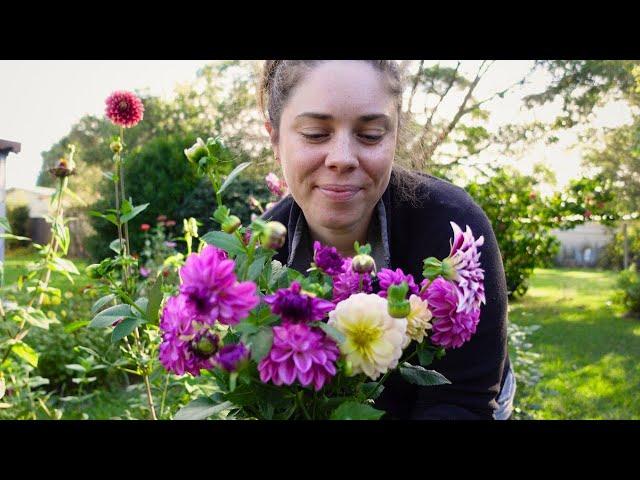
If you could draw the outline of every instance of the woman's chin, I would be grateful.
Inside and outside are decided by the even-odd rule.
[[[319,223],[325,228],[333,230],[341,230],[350,229],[362,219],[362,215],[351,213],[346,214],[342,212],[332,211],[328,210],[320,213]]]

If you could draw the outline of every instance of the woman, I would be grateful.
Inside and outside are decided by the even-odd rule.
[[[410,172],[393,165],[398,138],[403,90],[397,65],[393,61],[361,61],[266,61],[261,89],[261,102],[268,115],[265,123],[277,161],[281,167],[285,183],[291,193],[263,215],[265,219],[277,220],[288,227],[288,238],[275,259],[304,273],[313,258],[312,245],[315,240],[336,247],[343,256],[354,256],[353,242],[370,243],[377,268],[399,268],[422,281],[422,259],[431,256],[442,258],[448,256],[452,232],[449,222],[470,226],[476,238],[483,234],[482,265],[485,271],[485,301],[475,337],[459,348],[449,350],[441,360],[435,360],[431,367],[449,378],[453,384],[434,387],[420,387],[407,383],[398,374],[389,377],[375,406],[387,411],[392,418],[431,419],[473,419],[510,417],[515,387],[507,351],[507,297],[504,271],[495,236],[487,217],[464,190],[432,176]]]

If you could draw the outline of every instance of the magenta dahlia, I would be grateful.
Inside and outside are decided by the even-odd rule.
[[[333,276],[343,273],[344,269],[343,268],[344,260],[338,251],[336,247],[323,246],[319,241],[314,241],[313,247],[314,253],[314,263],[318,268],[328,275]]]
[[[182,375],[187,372],[195,376],[200,375],[200,369],[211,369],[216,365],[213,356],[217,351],[218,337],[194,321],[196,315],[187,303],[187,299],[182,294],[168,299],[161,316],[160,326],[163,340],[159,348],[159,358],[162,365],[169,371]]]
[[[272,295],[265,296],[264,301],[271,306],[271,311],[275,314],[280,316],[284,322],[311,322],[323,319],[335,306],[332,302],[302,292],[300,282],[292,282],[291,286],[286,289],[281,289]]]
[[[458,305],[458,290],[455,284],[438,276],[428,287],[424,297],[433,316],[432,324],[433,328],[430,338],[433,344],[442,346],[447,349],[452,348],[457,348],[471,339],[476,330],[480,317],[480,309],[473,309],[469,312],[463,311],[457,311]]]
[[[403,271],[399,268],[394,271],[390,269],[384,268],[377,274],[379,281],[380,290],[377,295],[386,298],[387,296],[387,289],[392,285],[400,285],[403,281],[406,282],[409,288],[408,297],[412,294],[418,295],[419,289],[415,282],[413,277],[411,274],[405,275]]]
[[[450,222],[454,235],[449,256],[447,260],[455,270],[455,278],[452,279],[457,283],[458,291],[458,303],[457,312],[471,312],[472,310],[480,308],[480,303],[486,303],[484,287],[484,270],[480,267],[480,263],[479,259],[481,254],[477,249],[484,244],[484,236],[475,239],[468,224],[464,233],[456,223]]]
[[[248,315],[249,311],[260,302],[256,293],[256,284],[252,282],[238,282],[234,270],[235,265],[233,261],[227,258],[226,252],[208,244],[199,254],[192,253],[181,268],[180,273],[181,280],[180,291],[187,299],[186,303],[193,309],[199,319],[206,323],[212,324],[217,320],[221,323],[229,325],[235,325]]]
[[[280,326],[273,327],[273,343],[269,354],[259,363],[258,368],[262,383],[272,382],[276,385],[291,385],[297,380],[301,385],[306,386],[312,385],[317,392],[337,373],[335,363],[339,355],[339,349],[335,342],[324,334],[319,328],[313,328],[303,323],[287,323]]]
[[[143,119],[144,110],[144,106],[141,100],[133,93],[125,91],[116,91],[109,96],[106,100],[106,108],[105,112],[107,117],[116,125],[128,128],[134,126]]]
[[[348,298],[353,294],[360,293],[371,293],[373,289],[372,284],[372,276],[368,273],[355,273],[351,267],[352,258],[345,258],[343,264],[343,272],[333,277],[333,302],[337,303]]]

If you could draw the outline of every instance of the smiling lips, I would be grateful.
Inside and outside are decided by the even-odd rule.
[[[328,184],[324,184],[317,187],[322,194],[328,198],[334,201],[347,201],[352,199],[362,188],[356,185],[348,185]]]

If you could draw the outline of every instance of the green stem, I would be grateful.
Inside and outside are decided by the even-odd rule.
[[[165,383],[162,396],[161,398],[160,411],[160,418],[163,418],[164,412],[164,407],[167,393],[169,380],[170,376],[170,373],[167,373],[165,377]]]
[[[120,254],[122,257],[126,257],[126,246],[123,237],[121,218],[120,202],[119,181],[121,174],[121,160],[119,155],[117,156],[115,169],[116,177],[114,182],[115,190],[116,213],[118,236],[120,247]],[[122,265],[123,284],[127,290],[128,284],[127,267]]]
[[[124,165],[123,156],[121,156],[121,169],[119,177],[121,194],[123,203],[126,199],[125,187],[124,176]],[[130,243],[128,226],[128,222],[124,222],[124,235],[126,247],[126,254],[129,255],[130,253]],[[123,145],[123,152],[124,150],[124,129],[121,125],[120,130],[120,138]],[[130,277],[129,265],[126,268]],[[127,284],[127,289],[129,287]]]
[[[149,378],[149,372],[146,366],[142,366],[145,368],[141,368],[146,389],[146,393],[150,411],[153,421],[158,419],[156,414],[155,409]],[[138,328],[134,328],[134,338],[138,353],[142,353],[143,349],[140,342]]]

